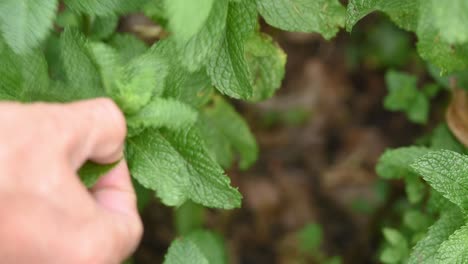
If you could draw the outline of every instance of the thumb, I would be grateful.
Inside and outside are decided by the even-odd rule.
[[[114,241],[109,241],[111,246],[112,251],[123,259],[130,255],[136,248],[142,236],[143,228],[138,212],[136,200],[136,195],[131,182],[130,176],[126,162],[123,159],[112,171],[100,178],[96,185],[90,190],[102,214],[103,221],[99,221],[104,224],[104,229],[109,233],[108,237]]]

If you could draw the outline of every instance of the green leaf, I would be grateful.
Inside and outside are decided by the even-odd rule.
[[[99,179],[102,176],[108,173],[119,164],[120,161],[115,162],[110,164],[99,164],[89,161],[88,161],[79,169],[78,174],[79,175],[81,180],[85,186],[89,188],[93,186]]]
[[[412,253],[409,259],[408,264],[414,264],[425,263],[429,264],[436,263],[440,263],[436,260],[435,256],[438,250],[442,243],[448,239],[454,232],[464,224],[464,217],[462,213],[458,207],[455,206],[443,212],[437,222],[431,226],[423,239],[419,241],[413,249]]]
[[[384,101],[384,107],[389,110],[394,111],[401,111],[405,112],[410,120],[416,123],[422,124],[426,122],[429,114],[429,99],[421,92],[417,88],[417,77],[407,74],[390,70],[387,73],[385,77],[386,82],[389,92]]]
[[[344,26],[346,13],[344,8],[338,0],[317,0],[313,1],[307,0],[256,0],[258,11],[263,16],[267,23],[273,26],[287,31],[310,32],[316,32],[321,34],[327,39],[334,37],[339,30],[339,28]]]
[[[135,114],[127,116],[127,123],[129,127],[135,130],[142,130],[145,128],[159,128],[164,127],[175,130],[190,127],[197,121],[197,112],[189,106],[179,101],[172,99],[167,99],[155,97],[145,106]]]
[[[185,37],[181,39],[175,38],[176,45],[178,49],[178,53],[177,55],[185,68],[192,72],[199,70],[206,64],[212,56],[215,56],[222,44],[226,29],[226,22],[228,11],[228,0],[215,0],[212,7],[200,30],[190,36],[190,38]],[[196,12],[200,11],[196,7],[191,11]],[[179,2],[185,2],[187,1],[179,0]],[[214,1],[212,0],[202,0],[205,1]],[[198,1],[192,3],[198,4]],[[181,25],[185,27],[188,25]],[[173,2],[172,0],[168,2]]]
[[[157,96],[162,94],[164,89],[164,81],[168,71],[167,61],[150,50],[126,63],[123,62],[116,50],[109,46],[102,43],[93,43],[91,47],[95,59],[99,67],[101,74],[104,87],[108,95],[112,97],[125,113],[130,114],[134,114],[149,102],[153,96]]]
[[[466,224],[459,229],[454,232],[446,241],[442,243],[435,256],[439,264],[440,263],[468,263],[468,225]]]
[[[375,11],[381,11],[388,15],[393,22],[395,22],[399,27],[411,31],[415,31],[418,23],[419,5],[419,1],[395,0],[350,0],[347,8],[346,27],[347,31],[351,31],[354,25],[365,16]]]
[[[253,97],[249,100],[256,101],[264,100],[271,97],[278,88],[280,88],[285,73],[286,55],[283,51],[270,37],[265,34],[255,34],[248,39],[245,46],[245,55],[250,71],[250,77],[253,82]]]
[[[133,35],[129,34],[118,33],[113,35],[109,42],[112,47],[117,50],[119,54],[122,62],[129,61],[145,53],[148,49],[147,45],[144,42]]]
[[[169,29],[173,32],[175,37],[185,41],[192,37],[200,31],[207,20],[211,12],[215,2],[222,2],[222,0],[200,0],[196,1],[174,0],[165,0],[165,5],[166,11],[169,18]]]
[[[197,229],[202,228],[205,217],[205,209],[201,206],[193,202],[187,201],[181,206],[175,210],[175,223],[178,234],[183,236],[187,235],[193,231]]]
[[[389,244],[380,255],[380,260],[384,263],[396,263],[403,262],[407,256],[409,252],[408,242],[404,236],[397,230],[390,228],[383,228],[383,232],[385,239]]]
[[[420,56],[441,69],[445,73],[449,73],[468,69],[468,44],[460,45],[452,45],[441,38],[440,33],[435,23],[431,1],[420,1],[421,6],[419,23],[417,29],[418,43],[417,45]]]
[[[0,100],[8,100],[28,102],[40,99],[42,94],[49,88],[49,80],[47,68],[47,63],[42,52],[36,50],[24,55],[15,54],[7,45],[3,44],[0,38],[0,56],[1,60],[0,67]]]
[[[430,144],[431,148],[435,150],[440,150],[442,149],[454,151],[459,153],[463,153],[467,150],[466,149],[453,135],[448,127],[445,123],[436,127],[432,133]]]
[[[440,36],[446,41],[451,44],[463,44],[468,42],[468,29],[466,26],[468,23],[468,2],[464,0],[442,1],[435,0],[431,0],[432,9],[434,23],[440,33]]]
[[[65,4],[70,8],[75,11],[84,13],[92,15],[107,15],[115,13],[123,13],[133,11],[135,11],[147,1],[145,0],[130,0],[132,1],[124,0],[64,0]]]
[[[192,106],[193,107],[197,108],[207,103],[210,99],[214,91],[211,81],[209,77],[204,70],[199,70],[201,71],[191,73],[182,68],[178,67],[172,67],[166,81],[167,85],[167,89],[165,91],[164,96],[174,98]]]
[[[194,72],[190,72],[185,68],[181,66],[179,62],[172,60],[178,54],[175,48],[175,40],[170,38],[169,38],[159,42],[151,48],[152,52],[160,54],[169,62],[169,71],[166,80],[166,87],[164,91],[164,97],[171,97],[197,108],[208,102],[214,90],[210,78],[204,69]]]
[[[323,231],[321,226],[317,224],[313,223],[310,223],[303,227],[297,234],[300,249],[302,252],[312,254],[318,250],[323,239]]]
[[[89,31],[89,38],[93,40],[100,40],[109,38],[115,31],[117,29],[119,17],[114,14],[109,14],[111,15],[102,16],[98,16],[94,17]]]
[[[422,213],[422,212],[415,210],[410,210],[406,212],[405,212],[403,216],[403,221],[404,225],[411,229],[411,230],[416,232],[419,231],[426,231],[426,230],[430,225],[431,224],[431,220],[428,215]]]
[[[416,171],[423,176],[423,177],[431,186],[445,197],[465,210],[468,209],[468,181],[466,180],[468,176],[468,157],[452,151],[444,150],[431,152],[416,160],[411,166]]]
[[[39,46],[39,45],[47,36],[52,27],[52,24],[56,14],[58,2],[57,0],[2,0],[0,3],[0,27],[2,35],[6,42],[15,53],[26,53]]]
[[[164,264],[186,264],[189,259],[189,262],[195,264],[210,264],[214,263],[219,264],[227,264],[227,257],[223,239],[218,235],[208,231],[198,230],[191,233],[187,236],[185,236],[174,241],[171,245],[165,257]]]
[[[426,206],[428,212],[437,213],[443,212],[448,210],[453,207],[459,208],[446,198],[436,190],[432,188],[430,190],[430,195],[428,200]]]
[[[145,187],[155,190],[158,197],[160,197],[163,203],[170,206],[179,206],[189,199],[204,206],[228,209],[239,207],[241,202],[241,196],[237,190],[230,186],[230,181],[221,168],[209,155],[196,129],[192,127],[181,131],[176,131],[148,129],[137,136],[128,139],[127,156],[130,168],[134,177]]]
[[[414,174],[415,173],[410,173],[405,176],[405,189],[408,199],[409,203],[415,204],[421,202],[424,197],[425,193],[425,186],[424,184],[419,176]]]
[[[243,99],[251,98],[253,95],[252,81],[250,78],[250,74],[245,56],[245,41],[254,31],[257,24],[256,10],[254,4],[249,0],[244,0],[238,3],[230,1],[228,14],[227,18],[226,33],[225,37],[221,46],[217,53],[213,55],[207,66],[207,71],[217,89],[222,93],[234,98]]]
[[[104,96],[105,92],[102,87],[98,69],[94,63],[92,55],[89,49],[89,44],[83,35],[76,30],[77,29],[66,28],[61,35],[59,44],[60,48],[60,52],[61,66],[63,69],[65,76],[61,77],[66,84],[64,91],[57,91],[62,97],[62,101],[66,101],[86,99]]]
[[[200,121],[198,124],[201,134],[205,140],[206,144],[212,155],[223,167],[228,168],[231,166],[234,151],[240,155],[240,163],[239,165],[241,169],[246,169],[254,163],[258,156],[258,148],[256,141],[243,117],[236,112],[234,108],[220,97],[214,97],[212,106],[211,104],[201,110]]]
[[[405,147],[396,149],[392,149],[386,150],[384,154],[380,158],[376,167],[376,171],[379,176],[386,179],[397,179],[402,178],[415,173],[410,166],[412,164],[419,158],[431,151],[427,148],[421,147]]]

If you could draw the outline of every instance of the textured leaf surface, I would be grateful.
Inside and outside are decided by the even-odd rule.
[[[412,252],[408,261],[409,264],[425,263],[429,264],[434,263],[438,263],[435,258],[435,255],[441,244],[448,239],[451,234],[461,226],[464,224],[463,214],[461,212],[456,206],[450,210],[445,211],[436,223],[430,227],[424,238],[417,243]]]
[[[0,38],[0,55],[1,59],[0,68],[0,100],[8,100],[28,102],[42,98],[42,94],[49,88],[49,79],[47,69],[47,63],[42,53],[37,50],[21,56],[13,52],[6,44],[2,43]]]
[[[91,47],[95,60],[99,66],[104,87],[108,95],[112,97],[125,113],[130,114],[134,114],[150,101],[153,96],[162,95],[164,87],[164,81],[168,71],[166,61],[161,57],[150,51],[139,56],[126,63],[123,62],[117,51],[110,46],[102,43],[94,43]]]
[[[464,70],[468,68],[468,45],[451,45],[442,38],[440,37],[440,33],[435,23],[431,1],[420,1],[421,8],[419,21],[417,31],[418,39],[418,43],[417,45],[419,53],[423,59],[427,60],[441,69],[444,73]],[[445,14],[449,16],[451,14]]]
[[[200,29],[200,30],[188,37],[181,39],[176,39],[176,44],[178,48],[178,53],[177,55],[180,59],[185,67],[190,71],[196,71],[203,67],[212,56],[217,52],[221,45],[226,32],[226,22],[228,10],[228,0],[215,0],[209,14],[205,22]],[[192,11],[198,12],[198,8]],[[194,1],[194,3],[199,3]]]
[[[257,24],[257,20],[255,6],[250,0],[244,0],[238,3],[236,2],[230,2],[229,7],[225,37],[220,48],[217,53],[213,55],[207,66],[207,71],[217,89],[222,93],[234,98],[241,99],[246,99],[253,96],[253,89],[247,62],[245,58],[245,41],[254,31]]]
[[[214,3],[218,1],[223,2],[218,0],[200,0],[196,1],[176,0],[168,0],[164,1],[167,14],[169,18],[169,27],[176,37],[184,40],[188,40],[194,35],[201,30],[207,19],[212,10]]]
[[[376,167],[376,170],[379,176],[383,178],[390,179],[396,179],[401,178],[414,173],[410,166],[412,164],[419,158],[431,151],[427,148],[421,147],[404,147],[399,149],[386,150],[384,154],[380,158]]]
[[[186,264],[189,259],[190,263],[199,264],[210,264],[214,263],[219,264],[227,264],[227,257],[225,251],[224,244],[221,237],[211,232],[202,230],[197,230],[184,237],[180,238],[173,242],[169,249],[164,261],[164,264]]]
[[[36,47],[45,39],[52,27],[52,24],[57,10],[58,0],[2,0],[0,3],[0,27],[3,37],[12,50],[18,53],[25,53]]]
[[[155,128],[165,127],[172,129],[183,129],[191,126],[197,121],[197,112],[189,106],[179,101],[173,99],[153,98],[150,102],[134,115],[127,116],[127,122],[128,126],[134,129]]]
[[[467,179],[468,175],[468,156],[459,154],[455,152],[446,150],[437,151],[431,152],[416,160],[412,166],[433,188],[441,193],[445,197],[465,210],[468,209],[468,183]]]
[[[468,27],[465,25],[468,25],[468,2],[464,0],[441,1],[437,0],[430,0],[432,7],[432,11],[435,25],[439,31],[442,38],[446,41],[451,44],[463,44],[468,42]]]
[[[127,155],[133,176],[145,187],[155,190],[157,195],[167,206],[178,206],[189,200],[210,207],[229,209],[240,206],[241,197],[238,191],[230,186],[230,180],[224,173],[221,167],[211,158],[195,128],[191,127],[177,132],[162,130],[148,129],[135,137],[128,139]]]
[[[344,26],[345,20],[345,8],[340,4],[338,0],[317,0],[313,1],[307,0],[256,0],[259,13],[263,16],[267,23],[273,26],[287,31],[310,32],[316,32],[321,34],[327,39],[334,37],[339,30],[339,28]]]
[[[72,9],[76,11],[94,15],[107,15],[115,13],[121,13],[126,12],[138,10],[136,9],[146,2],[146,0],[130,0],[132,1],[124,0],[64,0],[65,4]]]
[[[76,30],[72,29],[67,29],[60,35],[60,55],[61,63],[65,76],[64,80],[66,84],[66,90],[62,90],[63,96],[67,98],[67,101],[93,98],[106,95],[102,87],[98,69],[94,63],[93,58],[89,50],[88,43],[84,36]]]
[[[350,32],[352,28],[360,19],[375,11],[380,11],[385,13],[399,26],[405,29],[412,31],[416,29],[418,23],[419,1],[395,0],[350,0],[347,7],[346,28]]]
[[[285,73],[286,55],[280,47],[268,36],[264,34],[254,34],[247,40],[245,48],[245,54],[250,71],[250,77],[253,82],[253,97],[249,100],[258,101],[270,98],[278,88],[280,88]]]
[[[100,177],[106,174],[112,170],[120,161],[110,164],[105,164],[105,165],[92,162],[88,161],[79,169],[78,174],[79,175],[81,180],[86,187],[91,187],[98,181]]]
[[[436,258],[439,263],[458,263],[460,264],[468,262],[468,225],[464,225],[459,229],[454,232],[446,241],[442,243],[436,255]]]
[[[199,123],[200,131],[211,153],[220,164],[226,168],[230,168],[233,158],[233,152],[239,153],[240,157],[240,168],[245,169],[249,167],[252,163],[256,161],[258,154],[258,148],[256,141],[243,117],[235,111],[235,109],[221,98],[215,97],[213,104],[202,109]]]
[[[129,34],[114,34],[110,40],[109,43],[113,48],[117,50],[119,54],[122,62],[129,61],[141,55],[147,51],[148,47],[144,42],[133,35]]]

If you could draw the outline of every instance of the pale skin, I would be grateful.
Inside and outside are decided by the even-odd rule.
[[[47,104],[43,103],[27,104],[4,102],[0,104],[0,263],[80,263],[106,264],[121,263],[136,249],[142,234],[142,224],[137,211],[135,194],[132,187],[128,169],[123,157],[123,145],[126,134],[125,117],[110,99],[95,99],[67,104]],[[89,190],[81,183],[76,172],[88,159],[102,164],[119,161],[119,165],[109,173],[103,176],[93,188]]]

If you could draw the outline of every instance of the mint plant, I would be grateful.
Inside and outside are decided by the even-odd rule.
[[[2,60],[0,67],[0,99],[27,102],[41,101],[52,102],[64,102],[105,96],[114,99],[126,116],[128,129],[125,153],[133,178],[144,187],[153,191],[165,205],[178,207],[190,201],[208,207],[229,209],[241,206],[241,196],[224,172],[237,158],[240,169],[246,169],[256,160],[258,153],[256,142],[246,123],[224,96],[256,102],[269,98],[280,85],[285,71],[286,56],[273,39],[259,30],[259,14],[272,26],[285,30],[320,33],[327,38],[332,38],[345,23],[345,8],[336,0],[323,0],[310,3],[300,0],[289,1],[217,0],[186,1],[182,0],[138,0],[134,1],[112,0],[97,1],[91,0],[44,0],[8,0],[0,2],[0,56]],[[211,256],[211,246],[216,244],[210,233],[195,230],[183,239],[175,241],[166,258],[166,263],[176,263],[181,259],[204,263],[223,263],[220,256]],[[163,27],[167,36],[149,46],[134,36],[117,31],[119,16],[140,11]],[[101,175],[112,168],[114,164],[104,165],[87,163],[78,172],[86,186],[92,186]]]
[[[350,32],[362,18],[375,11],[383,12],[399,27],[416,35],[418,53],[429,64],[428,68],[438,85],[429,83],[419,88],[416,76],[391,70],[386,77],[389,93],[384,103],[389,110],[405,112],[411,121],[422,125],[428,120],[431,99],[439,92],[439,86],[449,87],[452,79],[464,86],[468,67],[468,6],[466,1],[349,0],[346,7],[337,0],[205,0],[194,1],[174,0],[63,0],[2,0],[0,4],[0,99],[27,102],[41,101],[62,102],[106,96],[112,98],[126,115],[128,130],[125,153],[134,180],[154,193],[165,205],[178,207],[191,202],[208,207],[229,209],[241,206],[241,195],[223,171],[237,160],[240,169],[247,169],[257,159],[258,149],[255,140],[246,123],[230,103],[228,98],[257,102],[271,97],[280,86],[285,73],[286,55],[271,37],[260,31],[259,17],[271,26],[282,30],[320,33],[326,40],[334,37],[342,27]],[[441,125],[432,134],[429,141],[422,145],[386,151],[376,169],[382,177],[389,179],[404,179],[409,202],[415,207],[405,213],[404,232],[388,229],[384,231],[388,246],[382,253],[382,261],[390,263],[403,262],[465,262],[467,230],[465,226],[467,160],[466,149],[451,133],[446,125]],[[211,255],[213,250],[222,250],[213,235],[197,227],[172,244],[165,263],[182,263],[189,258],[192,263],[225,263],[225,257]],[[142,12],[164,29],[161,39],[149,46],[135,36],[118,31],[119,17],[134,12]],[[113,166],[87,163],[78,171],[85,185],[90,186]],[[435,222],[426,232],[419,227],[428,225]],[[425,225],[415,225],[410,219],[416,219]]]

